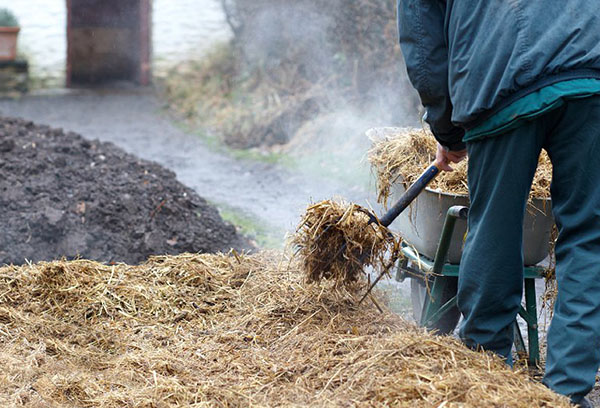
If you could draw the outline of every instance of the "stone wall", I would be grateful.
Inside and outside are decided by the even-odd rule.
[[[15,61],[0,61],[0,97],[14,97],[28,90],[28,65],[26,61],[22,60]]]

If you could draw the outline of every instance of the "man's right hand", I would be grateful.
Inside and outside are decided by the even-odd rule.
[[[458,151],[449,151],[438,143],[437,147],[436,158],[436,163],[441,170],[446,171],[455,171],[450,165],[450,163],[459,163],[467,157],[467,150],[465,149]]]

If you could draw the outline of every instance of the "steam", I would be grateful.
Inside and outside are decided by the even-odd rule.
[[[334,23],[333,18],[322,13],[314,3],[307,2],[275,4],[268,8],[261,9],[257,14],[254,20],[257,24],[245,28],[246,32],[242,46],[244,52],[249,60],[266,64],[269,69],[283,63],[286,57],[292,54],[298,66],[308,67],[315,73],[321,72],[331,66],[336,56],[332,55],[334,47],[323,41],[324,35]]]
[[[296,158],[299,169],[313,175],[335,179],[339,175],[336,191],[328,192],[342,194],[362,189],[362,197],[351,197],[363,202],[374,197],[368,185],[369,169],[363,159],[370,145],[365,135],[367,128],[383,126],[420,126],[417,113],[418,100],[417,95],[410,85],[403,67],[390,66],[388,76],[382,77],[368,67],[378,65],[355,57],[361,55],[361,51],[346,42],[342,44],[333,42],[331,32],[344,32],[347,28],[341,27],[337,7],[345,7],[344,1],[331,0],[332,6],[323,7],[321,0],[278,1],[263,1],[250,6],[246,0],[235,0],[239,13],[253,14],[252,18],[237,18],[231,10],[230,1],[223,0],[242,51],[248,63],[283,75],[296,69],[302,77],[312,82],[312,89],[300,91],[325,96],[319,100],[319,107],[308,115],[303,111],[298,111],[297,117],[287,119],[291,123],[303,123],[301,127],[287,126],[285,139],[290,141],[284,149]],[[386,56],[395,56],[398,65],[404,65],[395,38],[388,38],[388,43],[378,45]],[[358,16],[347,15],[348,21],[342,21],[341,25],[348,24],[350,31],[358,24],[367,25],[364,29],[369,30],[368,21],[354,21]],[[362,96],[357,100],[356,95],[349,95],[344,85],[358,89]],[[389,81],[392,70],[397,70],[400,76],[391,87]],[[392,12],[384,22],[387,28],[395,26]],[[354,72],[347,72],[347,66],[355,66]]]
[[[303,123],[298,127],[283,127],[288,132],[282,139],[290,141],[282,148],[296,159],[296,171],[303,174],[303,183],[311,193],[303,202],[295,203],[298,217],[311,199],[315,202],[339,196],[372,209],[380,215],[384,211],[376,202],[375,188],[366,155],[371,144],[365,134],[369,128],[388,126],[420,126],[417,95],[410,85],[395,36],[394,13],[387,0],[364,1],[356,0],[353,5],[380,7],[389,12],[385,18],[379,17],[372,25],[385,24],[385,27],[369,26],[370,22],[352,13],[357,7],[352,8],[343,0],[262,1],[253,7],[247,5],[248,0],[221,0],[226,4],[237,3],[247,13],[255,13],[251,26],[245,26],[229,12],[229,17],[247,63],[264,69],[268,74],[281,75],[297,72],[304,80],[313,83],[310,88],[296,87],[299,97],[302,93],[319,95],[317,108],[308,115],[299,108],[295,118],[288,118],[289,123]],[[355,44],[339,34],[348,31],[353,35],[369,34],[368,30],[380,29],[382,43],[373,44],[374,50],[359,49],[362,44]],[[407,295],[408,287],[402,284],[402,291]],[[386,58],[382,62],[368,58]],[[343,43],[335,43],[336,35]]]

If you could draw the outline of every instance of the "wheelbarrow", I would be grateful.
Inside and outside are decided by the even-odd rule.
[[[460,257],[466,231],[466,221],[468,214],[468,198],[464,196],[440,193],[427,188],[411,206],[410,210],[401,214],[394,224],[396,230],[404,239],[402,250],[405,257],[400,261],[396,274],[396,280],[401,281],[411,278],[411,297],[414,319],[421,325],[442,334],[448,334],[454,332],[460,317],[456,304],[456,297]],[[533,365],[539,363],[539,343],[536,298],[535,280],[543,277],[546,268],[538,264],[548,256],[551,230],[554,222],[550,214],[550,200],[536,200],[532,205],[537,209],[527,212],[524,222],[524,305],[520,306],[519,315],[526,323],[528,348],[526,346],[519,326],[515,320],[515,347],[519,355],[527,358],[528,362]]]

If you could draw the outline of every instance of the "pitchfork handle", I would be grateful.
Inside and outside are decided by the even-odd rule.
[[[387,227],[397,218],[399,214],[407,208],[411,203],[422,191],[437,175],[441,171],[437,164],[438,163],[433,163],[420,175],[416,182],[412,184],[394,205],[380,220],[381,225]]]

